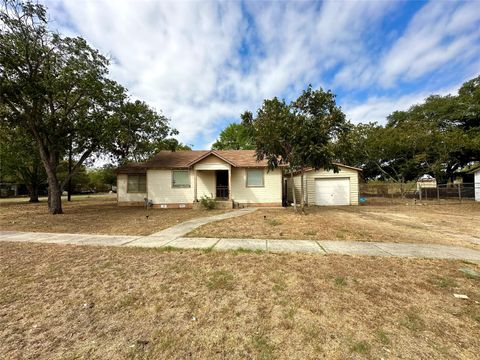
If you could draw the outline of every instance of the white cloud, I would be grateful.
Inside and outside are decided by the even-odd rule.
[[[361,103],[351,103],[346,105],[343,109],[349,120],[356,124],[363,123],[376,122],[380,124],[384,124],[388,115],[389,115],[394,111],[403,111],[407,110],[412,106],[421,103],[429,96],[433,94],[440,95],[456,94],[461,84],[455,86],[441,89],[433,92],[429,91],[423,91],[401,96],[373,96]]]
[[[65,35],[79,34],[88,40],[91,44],[112,57],[111,73],[113,78],[128,87],[133,96],[146,101],[172,119],[172,125],[180,131],[179,139],[186,143],[196,142],[197,147],[204,147],[212,143],[218,134],[220,126],[230,119],[238,119],[243,110],[256,110],[265,98],[276,96],[290,98],[297,95],[310,83],[328,88],[332,86],[326,79],[334,78],[333,83],[338,89],[367,87],[379,82],[385,85],[394,85],[398,79],[413,79],[452,60],[461,61],[473,56],[478,50],[478,28],[472,31],[472,24],[478,23],[478,14],[470,9],[471,3],[427,5],[414,17],[403,34],[378,61],[369,47],[369,40],[389,12],[398,8],[398,4],[390,1],[374,2],[357,1],[287,2],[136,1],[120,0],[52,0],[47,2],[54,24]],[[387,95],[372,96],[365,104],[347,104],[356,118],[378,118],[415,99],[415,95],[403,95],[393,103]],[[452,11],[439,11],[442,7],[446,8],[455,7]],[[440,18],[440,24],[436,25],[435,18]],[[242,55],[248,47],[248,56]],[[464,62],[465,68],[473,64]]]
[[[265,97],[297,95],[309,82],[316,82],[323,71],[347,59],[359,43],[361,35],[368,23],[362,19],[378,19],[390,5],[361,2],[327,2],[319,9],[317,3],[245,3],[244,10],[240,2],[212,2],[94,1],[78,1],[48,2],[55,24],[63,32],[75,31],[112,58],[111,74],[115,79],[128,87],[133,96],[143,99],[165,113],[180,132],[180,140],[188,143],[199,137],[204,138],[204,144],[210,143],[218,133],[216,125],[228,118],[238,118],[243,111],[256,109]],[[248,57],[239,56],[239,51],[245,42],[249,49]]]

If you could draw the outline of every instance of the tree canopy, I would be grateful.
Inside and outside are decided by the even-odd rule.
[[[366,179],[381,179],[398,182],[413,180],[426,173],[433,175],[439,181],[453,180],[454,172],[469,164],[480,159],[480,76],[463,84],[456,95],[439,96],[433,95],[427,98],[423,103],[415,105],[406,111],[396,111],[389,115],[385,126],[374,123],[352,126],[351,132],[347,133],[337,145],[341,148],[338,152],[345,163],[362,167]]]
[[[212,149],[217,150],[251,150],[255,149],[254,140],[251,135],[248,128],[243,124],[232,123],[222,130],[217,141],[212,145]]]
[[[49,187],[49,209],[52,214],[62,213],[61,196],[64,187],[76,171],[94,154],[111,154],[120,162],[148,157],[167,137],[177,133],[169,127],[168,119],[140,101],[130,101],[125,88],[108,78],[109,60],[80,37],[64,37],[48,28],[47,10],[42,4],[13,0],[4,0],[0,12],[0,102],[3,114],[0,120],[8,127],[21,130],[33,140],[46,173]],[[57,167],[66,156],[76,160],[66,176],[59,179]],[[167,146],[173,146],[171,140]]]
[[[255,117],[251,114],[247,113],[242,117],[244,126],[251,129],[255,142],[256,154],[259,160],[266,159],[270,169],[283,165],[289,167],[293,182],[293,172],[298,170],[301,174],[301,205],[304,206],[304,194],[303,173],[306,168],[314,168],[337,169],[334,163],[337,158],[335,142],[349,130],[348,124],[344,115],[340,108],[336,105],[335,96],[331,91],[324,91],[323,89],[313,90],[310,85],[296,100],[288,104],[283,100],[276,98],[264,101],[262,106],[257,112]],[[294,205],[296,205],[295,191],[293,193]]]

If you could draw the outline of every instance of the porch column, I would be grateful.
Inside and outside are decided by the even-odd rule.
[[[197,198],[197,171],[198,170],[194,169],[194,200],[196,203],[198,199]]]
[[[231,165],[228,170],[228,200],[231,200]]]

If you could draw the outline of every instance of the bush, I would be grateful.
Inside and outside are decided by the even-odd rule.
[[[201,205],[204,209],[211,210],[215,209],[216,206],[215,199],[207,196],[208,195],[205,195],[201,197],[200,201]]]

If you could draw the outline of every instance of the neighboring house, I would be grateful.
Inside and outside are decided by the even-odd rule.
[[[480,164],[478,163],[470,169],[470,174],[473,174],[474,176],[474,183],[475,199],[476,201],[480,201]]]
[[[175,152],[163,151],[147,162],[130,164],[119,169],[117,179],[117,196],[119,205],[144,205],[145,198],[152,202],[153,207],[168,208],[191,208],[204,196],[212,197],[226,202],[226,207],[230,207],[234,202],[242,206],[282,206],[282,168],[267,172],[267,161],[257,161],[253,150],[198,150],[196,151],[181,151]]]
[[[331,206],[332,205],[358,205],[359,201],[359,175],[361,169],[336,163],[339,171],[337,173],[332,170],[326,171],[322,169],[316,171],[313,169],[307,169],[304,174],[304,192],[305,202],[309,205]],[[296,200],[299,204],[301,197],[301,177],[299,173],[295,173],[293,182],[295,187]],[[292,182],[289,175],[285,175],[285,183],[287,194],[287,198],[289,202],[293,202],[292,186]]]

